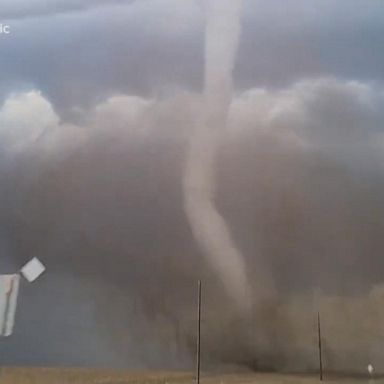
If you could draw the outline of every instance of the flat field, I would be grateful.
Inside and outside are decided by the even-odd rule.
[[[192,374],[184,372],[147,372],[125,371],[90,369],[32,368],[9,368],[1,367],[0,384],[179,384],[186,384],[195,383]],[[257,373],[244,373],[240,374],[228,374],[220,375],[216,374],[202,375],[201,384],[312,384],[320,382],[316,375],[292,374]],[[384,384],[384,378],[380,377],[369,379],[365,377],[329,376],[324,378],[324,383],[343,384],[357,384],[361,383],[374,384]]]

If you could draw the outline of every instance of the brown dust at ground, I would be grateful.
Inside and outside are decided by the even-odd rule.
[[[93,369],[35,368],[1,368],[0,381],[1,384],[180,384],[191,384],[195,382],[192,374],[185,372],[141,372]],[[243,373],[241,374],[226,374],[222,375],[216,374],[202,375],[201,384],[294,384],[305,384],[320,383],[317,375],[293,374],[257,373]],[[379,384],[384,383],[384,377],[378,377],[370,379],[367,377],[358,377],[336,376],[328,375],[323,382],[336,384],[340,383],[344,384],[355,383]]]

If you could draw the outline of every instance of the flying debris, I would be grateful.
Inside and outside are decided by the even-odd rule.
[[[0,275],[0,337],[6,337],[12,335],[14,325],[20,281],[20,273],[16,274]],[[29,282],[35,281],[46,269],[39,259],[35,258],[26,263],[20,271],[21,275]]]
[[[10,275],[0,275],[0,337],[6,337],[11,335],[13,331],[15,315],[16,310],[18,293],[19,289],[20,275],[16,274]]]
[[[36,280],[46,269],[44,265],[40,262],[40,260],[35,257],[35,258],[31,259],[28,263],[24,265],[20,272],[27,281],[32,282]]]
[[[367,369],[370,376],[372,376],[374,372],[374,367],[370,364],[368,364]]]

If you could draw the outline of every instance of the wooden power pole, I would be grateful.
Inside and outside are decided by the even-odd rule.
[[[198,284],[198,297],[197,318],[197,342],[196,363],[196,380],[197,384],[200,384],[200,369],[201,365],[200,361],[201,357],[201,282],[199,279]]]
[[[323,370],[322,353],[322,349],[321,332],[320,313],[318,312],[317,320],[318,330],[318,341],[319,359],[319,376],[321,382],[323,379]]]

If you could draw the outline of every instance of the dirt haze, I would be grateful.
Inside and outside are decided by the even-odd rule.
[[[47,368],[1,368],[1,384],[80,384],[179,384],[194,383],[194,378],[192,374],[187,372],[135,371],[124,371],[96,369]],[[255,383],[266,384],[310,384],[319,382],[317,374],[286,374],[264,373],[240,373],[238,374],[205,374],[201,380],[202,384],[251,384]],[[384,383],[384,378],[378,377],[370,379],[366,376],[354,377],[329,375],[323,382],[336,383],[366,383],[375,384]]]

